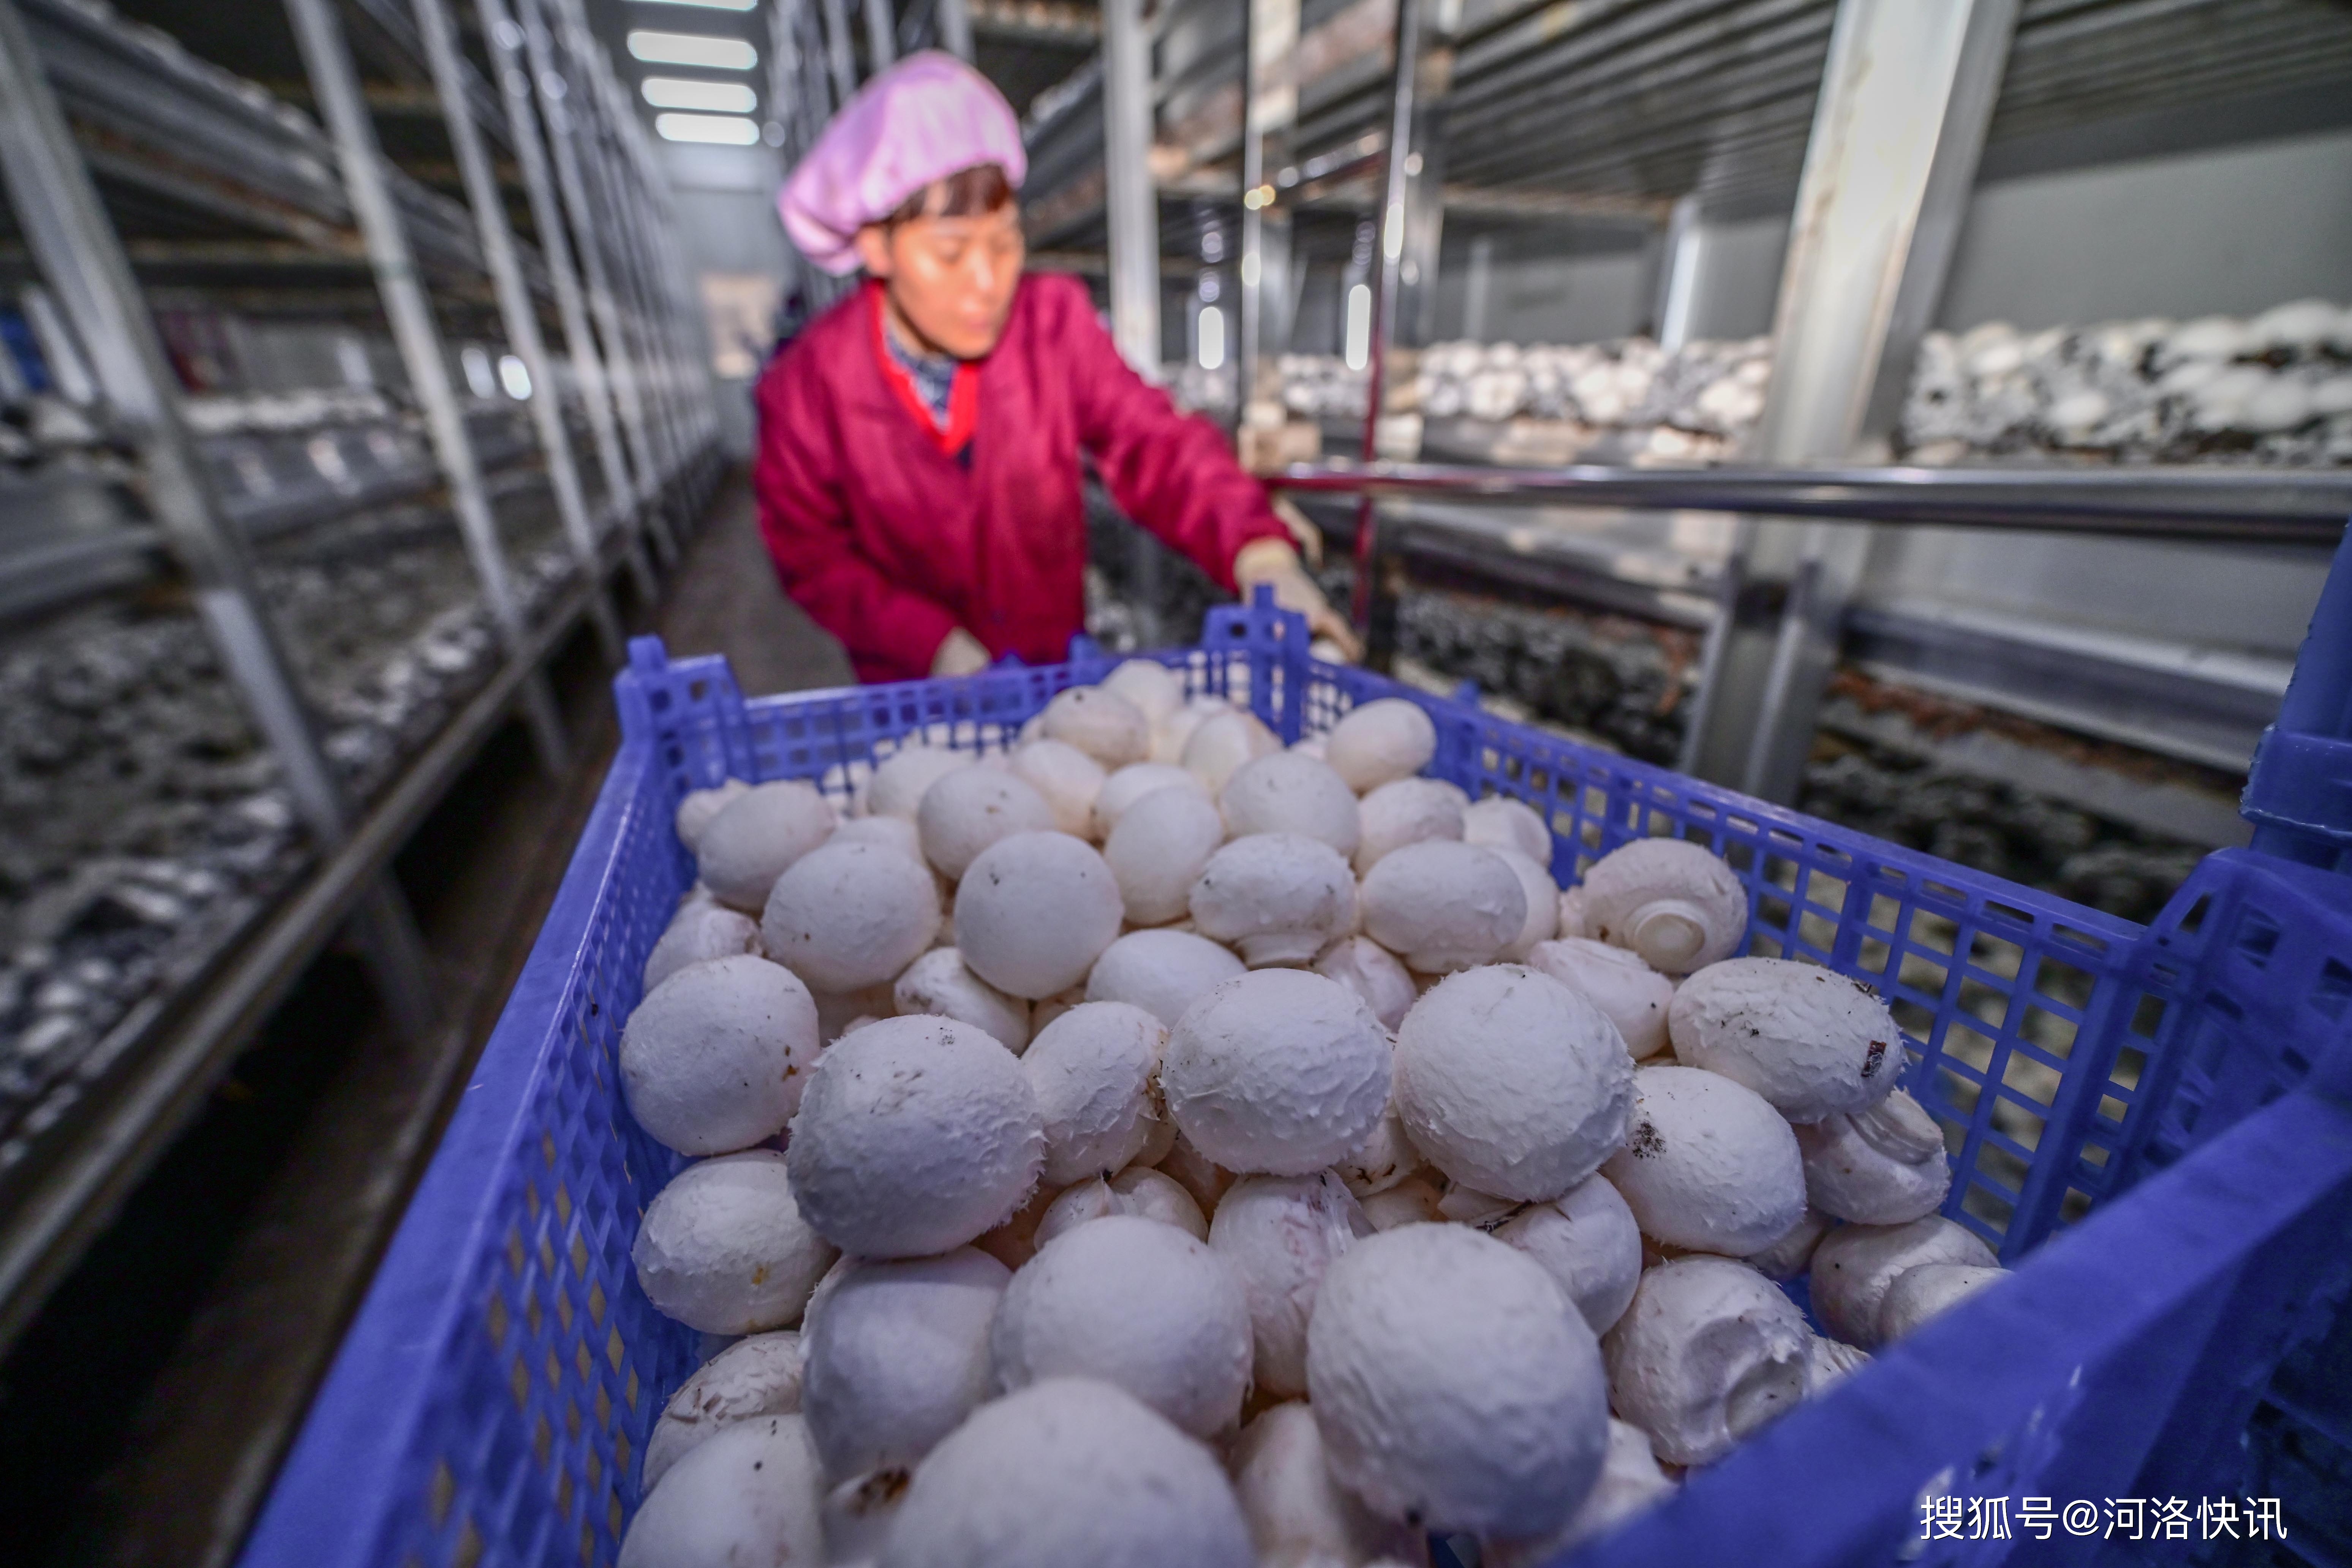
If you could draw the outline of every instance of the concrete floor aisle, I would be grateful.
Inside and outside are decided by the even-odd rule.
[[[581,759],[569,777],[552,781],[538,771],[519,724],[499,731],[401,855],[396,867],[435,958],[446,1025],[431,1038],[402,1040],[382,1026],[358,963],[341,952],[320,959],[0,1366],[0,1531],[12,1565],[221,1568],[235,1553],[423,1165],[530,950],[618,742],[606,671],[584,631],[551,670]],[[748,489],[729,486],[651,607],[635,606],[631,629],[662,635],[673,654],[726,653],[747,692],[802,689],[851,681],[842,650],[782,596],[761,544]]]

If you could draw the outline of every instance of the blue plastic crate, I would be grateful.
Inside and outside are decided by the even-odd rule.
[[[1917,1539],[1923,1494],[2239,1485],[2245,1415],[2296,1329],[2319,1321],[2352,1205],[2352,1119],[2336,1101],[2352,1085],[2342,1010],[2352,979],[2352,903],[2338,879],[2248,852],[2211,857],[2156,927],[2145,928],[1656,768],[1542,735],[1361,671],[1310,662],[1299,621],[1263,605],[1212,613],[1202,647],[1161,656],[1192,689],[1242,697],[1286,740],[1323,729],[1358,701],[1407,696],[1437,721],[1436,775],[1529,802],[1551,822],[1563,883],[1616,845],[1659,831],[1701,839],[1727,854],[1754,895],[1748,952],[1807,958],[1878,985],[1906,1031],[1907,1084],[1949,1128],[1957,1175],[1948,1210],[2012,1259],[2064,1229],[2028,1267],[1696,1478],[1675,1501],[1588,1554],[1593,1563],[1887,1563],[1954,1547]],[[618,1098],[614,1051],[646,958],[694,872],[670,826],[682,793],[728,778],[806,777],[845,797],[853,769],[911,737],[999,752],[1057,689],[1097,679],[1106,662],[1085,646],[1068,666],[745,701],[722,659],[669,660],[646,638],[616,684],[625,739],[526,970],[247,1547],[247,1568],[610,1563],[637,1498],[636,1466],[650,1423],[697,1360],[698,1335],[656,1314],[634,1283],[628,1247],[646,1203],[683,1162],[637,1131]],[[2088,1562],[2113,1543],[2063,1535],[2025,1552]],[[2001,1543],[1966,1542],[1968,1562],[2000,1561]]]

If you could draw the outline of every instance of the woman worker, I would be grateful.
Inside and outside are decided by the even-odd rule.
[[[864,268],[866,282],[811,324],[774,359],[757,386],[760,429],[754,479],[766,542],[787,593],[845,646],[860,679],[870,681],[968,674],[1009,653],[1033,664],[1060,661],[1082,623],[1086,528],[1080,485],[1083,451],[1125,512],[1200,565],[1221,586],[1244,594],[1262,583],[1345,650],[1355,639],[1308,577],[1261,487],[1240,468],[1210,423],[1184,416],[1122,362],[1076,279],[1023,273],[1024,242],[1014,195],[1026,167],[1015,115],[989,81],[951,56],[926,51],[871,80],[840,112],[788,180],[779,203],[789,235],[813,263],[838,275]]]

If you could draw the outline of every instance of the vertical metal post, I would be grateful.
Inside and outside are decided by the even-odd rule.
[[[845,0],[822,0],[822,15],[827,58],[836,105],[845,104],[856,90],[856,75]]]
[[[526,658],[530,639],[510,581],[475,451],[453,386],[441,338],[385,174],[384,165],[333,0],[285,0],[315,100],[337,149],[345,184],[412,389],[420,401],[457,521],[491,616],[509,658]],[[532,670],[519,688],[522,713],[544,768],[559,776],[569,770],[569,754],[562,722],[542,672]]]
[[[1465,299],[1462,337],[1474,342],[1485,342],[1491,310],[1495,242],[1492,234],[1479,234],[1469,243],[1465,281]]]
[[[890,0],[864,0],[864,16],[866,29],[870,71],[877,75],[895,62],[894,22]]]
[[[12,0],[0,0],[0,168],[19,230],[37,268],[51,283],[90,361],[90,372],[114,426],[131,438],[139,452],[149,509],[191,585],[196,607],[224,668],[278,765],[296,809],[316,841],[331,847],[349,833],[349,804],[316,733],[311,712],[263,602],[245,546],[220,510],[184,420],[166,357],[118,237],[100,200]],[[422,1029],[435,1013],[427,963],[405,901],[387,878],[379,877],[362,894],[352,928],[391,1016],[403,1030]]]
[[[1104,139],[1109,283],[1113,338],[1129,366],[1155,384],[1160,375],[1160,258],[1157,194],[1149,158],[1154,134],[1150,37],[1143,19],[1141,0],[1102,0]]]
[[[1241,292],[1236,381],[1242,426],[1279,426],[1285,422],[1278,364],[1290,337],[1292,221],[1277,176],[1288,166],[1297,110],[1296,59],[1300,15],[1299,0],[1246,0],[1240,275]]]
[[[1696,305],[1703,244],[1702,212],[1698,196],[1687,194],[1677,201],[1672,210],[1664,237],[1654,316],[1659,346],[1669,351],[1680,348],[1688,339]]]
[[[934,15],[938,31],[940,47],[969,63],[973,58],[973,42],[967,0],[937,0]]]
[[[532,383],[530,404],[561,521],[589,590],[590,613],[608,662],[617,666],[624,657],[620,626],[604,585],[602,557],[579,478],[532,299],[523,278],[500,189],[477,127],[445,0],[413,0],[413,10],[467,198],[473,209],[508,338]]]
[[[2014,30],[2019,0],[1955,0],[1932,7],[1902,0],[1841,0],[1806,156],[1775,319],[1771,380],[1751,455],[1769,464],[1849,460],[1892,423],[1922,333],[1943,288]],[[1867,563],[1871,531],[1843,525],[1753,518],[1743,521],[1682,759],[1685,770],[1777,801],[1794,798],[1812,742],[1821,693],[1837,657],[1844,613]]]

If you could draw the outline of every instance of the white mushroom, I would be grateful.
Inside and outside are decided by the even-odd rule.
[[[678,971],[696,963],[760,952],[759,923],[747,915],[710,900],[690,900],[683,902],[649,954],[643,973],[643,988],[648,994]]]
[[[1086,996],[1089,1002],[1124,1002],[1143,1008],[1171,1028],[1192,1003],[1218,984],[1246,973],[1246,965],[1228,949],[1192,932],[1159,930],[1132,931],[1113,942],[1097,961],[1087,979]]]
[[[1192,889],[1225,837],[1224,819],[1208,797],[1192,790],[1164,787],[1137,801],[1123,812],[1107,837],[1102,854],[1117,882],[1128,921],[1145,926],[1162,924],[1187,915]]]
[[[1927,1263],[1905,1269],[1889,1283],[1883,1298],[1876,1326],[1880,1344],[1894,1343],[2006,1275],[2007,1269],[1962,1264]]]
[[[1092,813],[1092,837],[1106,842],[1128,810],[1141,800],[1162,790],[1180,788],[1192,793],[1214,808],[1214,799],[1208,786],[1196,775],[1171,763],[1149,762],[1131,765],[1109,774],[1097,797]]]
[[[1401,955],[1410,968],[1431,973],[1444,973],[1488,963],[1525,929],[1527,898],[1517,872],[1494,850],[1444,840],[1411,844],[1384,857],[1365,877],[1362,890],[1364,932],[1379,944]]]
[[[619,1568],[732,1568],[747,1563],[819,1563],[824,1552],[821,1518],[822,1484],[814,1453],[802,1416],[777,1414],[729,1426],[683,1458],[641,1505],[623,1540],[617,1560]]]
[[[1603,1167],[1647,1235],[1673,1247],[1737,1258],[1762,1250],[1782,1237],[1800,1219],[1806,1205],[1802,1164],[1793,1131],[1767,1101],[1731,1079],[1685,1067],[1654,1067],[1633,1071],[1633,1108],[1625,1146]]]
[[[1524,963],[1562,983],[1595,1005],[1616,1026],[1632,1058],[1639,1062],[1666,1048],[1668,1015],[1676,990],[1671,980],[1649,967],[1636,953],[1599,942],[1567,935],[1535,944]]]
[[[1586,934],[1634,952],[1654,968],[1669,974],[1686,974],[1730,956],[1746,931],[1749,912],[1747,892],[1729,866],[1701,845],[1676,839],[1652,837],[1635,840],[1601,858],[1584,875],[1582,921]]]
[[[923,797],[932,784],[948,773],[975,764],[976,759],[971,754],[940,748],[917,745],[904,748],[883,761],[877,768],[867,788],[866,805],[869,815],[897,816],[914,822]]]
[[[1499,965],[1451,975],[1415,1004],[1397,1031],[1396,1103],[1407,1134],[1428,1161],[1458,1183],[1517,1201],[1543,1202],[1562,1196],[1594,1173],[1625,1141],[1635,1073],[1612,1026],[1594,1007],[1558,983],[1518,965]]]
[[[836,824],[833,809],[814,787],[802,781],[785,781],[749,788],[715,813],[700,834],[696,853],[699,878],[719,901],[748,912],[762,909],[777,879],[799,859],[825,842]]]
[[[910,1484],[911,1469],[893,1465],[852,1477],[835,1485],[824,1497],[822,1512],[828,1568],[874,1568]]]
[[[1803,1158],[1810,1203],[1833,1217],[1867,1225],[1899,1225],[1936,1212],[1949,1190],[1950,1172],[1940,1126],[1910,1095],[1897,1089],[1876,1106],[1851,1115],[1833,1114],[1795,1130]]]
[[[1002,1222],[1027,1198],[1044,1162],[1042,1116],[1020,1062],[988,1035],[953,1020],[926,1016],[884,1019],[836,1042],[820,1061],[793,1126],[788,1153],[794,1191],[812,1225],[845,1250],[868,1258],[935,1255],[962,1246]]]
[[[1209,1244],[1228,1264],[1243,1287],[1254,1328],[1255,1389],[1289,1398],[1306,1393],[1307,1334],[1316,1296],[1328,1267],[1358,1237],[1373,1234],[1354,1196],[1332,1172],[1297,1176],[1248,1175],[1236,1182],[1222,1199],[1210,1228]]]
[[[1281,751],[1280,740],[1254,714],[1244,709],[1232,708],[1209,715],[1190,733],[1181,755],[1181,765],[1200,777],[1213,794],[1221,792],[1230,777],[1245,763]]]
[[[1419,994],[1402,963],[1392,954],[1370,939],[1357,934],[1339,938],[1317,956],[1312,967],[1318,973],[1342,984],[1357,994],[1387,1029],[1395,1030]]]
[[[1206,692],[1190,699],[1164,721],[1155,721],[1150,760],[1155,763],[1181,764],[1182,754],[1193,733],[1209,718],[1230,710],[1233,705],[1223,698]]]
[[[1802,1400],[1808,1389],[1811,1333],[1796,1305],[1757,1270],[1727,1258],[1694,1256],[1671,1260],[1644,1272],[1630,1308],[1603,1341],[1612,1407],[1649,1435],[1660,1458],[1679,1465],[1706,1464]]]
[[[1593,1334],[1539,1265],[1491,1237],[1455,1225],[1410,1225],[1357,1241],[1327,1271],[1308,1330],[1307,1374],[1311,1401],[1335,1475],[1378,1513],[1420,1529],[1516,1537],[1544,1535],[1561,1527],[1579,1507],[1601,1472],[1607,1442],[1607,1380]]]
[[[1526,901],[1526,913],[1517,932],[1504,945],[1499,956],[1514,963],[1526,963],[1534,948],[1551,940],[1557,928],[1558,889],[1545,867],[1509,844],[1480,846],[1505,861],[1517,878]]]
[[[1236,1177],[1234,1172],[1215,1163],[1179,1132],[1168,1151],[1153,1166],[1180,1184],[1204,1214],[1213,1214],[1222,1196]]]
[[[719,810],[752,787],[747,781],[730,777],[718,786],[690,791],[682,797],[674,814],[674,828],[682,845],[691,853],[696,850],[704,829]]]
[[[1809,1205],[1796,1223],[1780,1237],[1762,1249],[1746,1255],[1743,1260],[1778,1282],[1792,1279],[1808,1271],[1813,1251],[1835,1222],[1819,1210]]]
[[[1127,700],[1143,714],[1148,723],[1156,729],[1170,721],[1184,705],[1182,679],[1164,664],[1147,658],[1129,658],[1110,670],[1098,684],[1105,690]]]
[[[1442,781],[1411,777],[1382,784],[1362,799],[1360,805],[1360,837],[1352,858],[1358,875],[1366,875],[1386,856],[1408,845],[1433,840],[1460,841],[1464,836],[1465,810],[1461,790]]]
[[[1609,1447],[1601,1476],[1570,1522],[1552,1537],[1536,1542],[1491,1540],[1481,1542],[1481,1568],[1546,1568],[1577,1545],[1610,1532],[1675,1491],[1677,1484],[1660,1468],[1651,1438],[1638,1426],[1612,1417],[1609,1424]]]
[[[1083,841],[1057,832],[1016,833],[990,847],[974,860],[958,889],[954,909],[955,942],[972,969],[993,985],[1015,996],[1039,1000],[1080,984],[1097,957],[1119,933],[1123,908],[1117,882],[1099,854]]]
[[[919,1468],[885,1542],[877,1568],[1255,1568],[1250,1538],[1229,1483],[1207,1449],[1118,1387],[1087,1378],[1055,1378],[992,1402],[934,1449]]]
[[[1866,984],[1817,966],[1789,960],[1747,957],[1714,963],[1679,986],[1669,1010],[1669,1030],[1677,1060],[1737,1080],[1761,1095],[1792,1123],[1813,1123],[1829,1115],[1865,1110],[1892,1092],[1904,1065],[1902,1036],[1885,1005]]]
[[[827,844],[856,843],[874,844],[898,852],[919,864],[928,864],[922,851],[920,835],[911,814],[908,816],[870,816],[848,818],[840,823],[827,840]]]
[[[647,1299],[664,1314],[707,1333],[751,1334],[786,1327],[798,1321],[817,1282],[835,1259],[835,1248],[812,1228],[796,1202],[783,1156],[769,1150],[751,1150],[691,1164],[671,1180],[648,1205],[631,1250],[634,1268]]]
[[[896,1014],[894,984],[887,982],[845,992],[811,990],[811,995],[817,1010],[821,1038],[828,1045],[857,1027]]]
[[[1091,832],[1093,806],[1108,777],[1105,768],[1087,754],[1065,742],[1043,740],[1025,744],[1012,753],[1006,763],[1011,773],[1036,790],[1051,808],[1055,829],[1083,838]]]
[[[1528,1255],[1545,1268],[1597,1335],[1605,1332],[1621,1318],[1633,1298],[1642,1272],[1642,1239],[1638,1225],[1624,1199],[1603,1175],[1594,1174],[1555,1201],[1524,1206],[1490,1232],[1497,1239]]]
[[[1869,1353],[1841,1342],[1816,1335],[1811,1342],[1809,1356],[1807,1394],[1809,1397],[1822,1393],[1871,1361]]]
[[[1962,1264],[1982,1268],[1997,1268],[1999,1260],[1979,1237],[1953,1220],[1934,1215],[1898,1226],[1842,1226],[1826,1235],[1813,1251],[1811,1273],[1811,1299],[1822,1323],[1834,1336],[1867,1352],[1882,1343],[1878,1331],[1880,1312],[1892,1280],[1906,1269],[1927,1264]]]
[[[1580,884],[1562,889],[1559,900],[1558,923],[1558,936],[1562,939],[1594,939],[1594,934],[1589,923],[1586,897],[1583,887]]]
[[[1368,1223],[1379,1233],[1411,1224],[1441,1222],[1443,1195],[1437,1187],[1422,1174],[1410,1175],[1396,1185],[1360,1200]]]
[[[1099,1177],[1076,1184],[1055,1197],[1037,1224],[1032,1241],[1032,1253],[1064,1233],[1087,1222],[1115,1215],[1127,1215],[1171,1225],[1206,1242],[1210,1225],[1192,1195],[1176,1180],[1154,1169],[1131,1167],[1107,1180]]]
[[[1528,1206],[1521,1201],[1479,1191],[1450,1180],[1438,1205],[1440,1216],[1450,1223],[1465,1225],[1490,1234],[1506,1220]]]
[[[1051,831],[1056,827],[1055,812],[1040,792],[1013,773],[984,767],[953,770],[936,782],[922,798],[916,816],[925,855],[929,863],[951,880],[961,879],[977,855],[993,844],[1016,833]]]
[[[1294,833],[1327,843],[1343,858],[1355,853],[1360,837],[1357,797],[1337,773],[1321,762],[1290,752],[1276,752],[1250,762],[1234,771],[1219,794],[1219,805],[1228,836],[1237,838],[1263,833]]]
[[[1119,1172],[1143,1149],[1157,1117],[1153,1085],[1168,1031],[1159,1018],[1139,1007],[1118,1001],[1085,1004],[1060,1016],[1035,1037],[1021,1063],[1042,1112],[1045,1139],[1044,1181],[1055,1187]]]
[[[1145,760],[1150,752],[1150,723],[1136,705],[1116,692],[1098,686],[1066,689],[1050,701],[1041,714],[1041,732],[1045,738],[1070,744],[1107,769],[1115,769]]]
[[[1334,1171],[1359,1199],[1383,1193],[1402,1183],[1425,1164],[1421,1153],[1411,1142],[1395,1107],[1392,1091],[1391,1102],[1363,1142],[1334,1163]]]
[[[1326,758],[1360,795],[1388,783],[1419,773],[1434,757],[1436,740],[1434,724],[1421,706],[1402,699],[1381,699],[1355,708],[1342,717],[1326,737]]]
[[[771,957],[793,970],[816,990],[841,993],[890,982],[931,944],[941,921],[938,889],[929,870],[891,849],[871,843],[828,844],[805,856],[776,879],[761,919],[762,943]]]
[[[1238,946],[1250,968],[1304,964],[1354,922],[1356,885],[1344,859],[1325,843],[1296,834],[1274,833],[1232,840],[1210,858],[1189,893],[1189,907],[1196,929],[1205,937]]]
[[[719,1154],[750,1147],[780,1131],[793,1115],[823,1043],[817,1007],[807,987],[791,972],[762,958],[747,955],[712,960],[681,969],[646,995],[624,1026],[618,1055],[624,1096],[635,1119],[655,1140],[688,1155]]]
[[[1250,1313],[1239,1281],[1209,1246],[1173,1226],[1134,1215],[1112,1215],[1077,1226],[1046,1243],[1014,1276],[993,1325],[992,1342],[997,1382],[1007,1392],[1062,1375],[1098,1378],[1120,1387],[1192,1436],[1206,1438],[1234,1426],[1249,1384],[1252,1343]]]
[[[1463,841],[1490,847],[1501,846],[1514,848],[1548,870],[1552,862],[1554,846],[1551,834],[1536,810],[1519,801],[1500,795],[1477,800],[1464,812]]]
[[[912,1466],[991,1394],[990,1330],[1012,1276],[1001,1262],[967,1247],[937,1257],[852,1262],[829,1287],[822,1310],[805,1330],[803,1408],[826,1475],[836,1480],[886,1468]]]
[[[1087,1001],[1084,985],[1072,986],[1036,1000],[1032,1006],[1032,1037],[1066,1014]]]
[[[1294,1400],[1269,1407],[1242,1429],[1231,1458],[1235,1491],[1256,1549],[1259,1568],[1362,1568],[1379,1558],[1418,1559],[1419,1546],[1408,1531],[1376,1515],[1341,1487],[1330,1471],[1318,1422],[1308,1404]]]
[[[798,1414],[800,1408],[803,1365],[800,1335],[789,1330],[758,1334],[738,1341],[705,1363],[672,1395],[646,1438],[640,1485],[648,1493],[677,1460],[724,1428],[760,1416]]]
[[[1388,1036],[1355,994],[1331,980],[1305,971],[1264,970],[1220,984],[1187,1011],[1170,1035],[1160,1077],[1165,1105],[1187,1142],[1221,1166],[1235,1172],[1303,1174],[1323,1169],[1360,1146],[1390,1102],[1392,1051]]]
[[[897,1016],[937,1016],[955,1019],[979,1028],[1017,1055],[1027,1047],[1031,1036],[1029,1004],[995,989],[971,971],[957,948],[934,948],[917,957],[898,978],[892,989]]]

